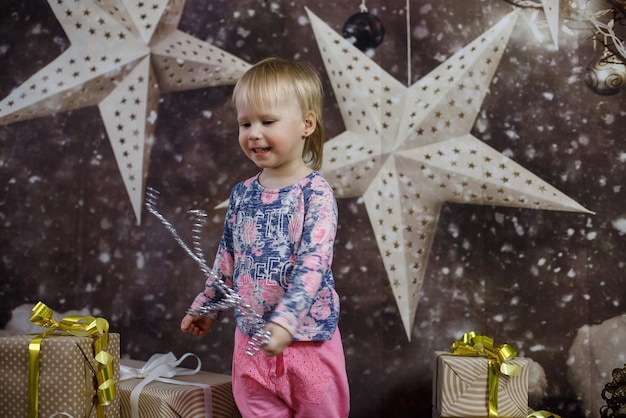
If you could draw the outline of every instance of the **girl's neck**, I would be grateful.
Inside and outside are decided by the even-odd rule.
[[[264,187],[270,189],[280,189],[297,183],[308,175],[313,171],[310,167],[303,163],[303,164],[295,168],[289,169],[271,169],[265,168],[259,176],[258,181]]]

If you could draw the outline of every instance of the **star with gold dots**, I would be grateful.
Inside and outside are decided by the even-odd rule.
[[[62,54],[15,89],[0,102],[0,125],[12,123],[60,112],[97,105],[99,110],[138,223],[141,219],[145,185],[158,110],[159,97],[161,93],[198,89],[213,86],[234,84],[250,64],[222,50],[177,29],[186,0],[161,0],[141,1],[119,0],[48,0],[50,6],[71,44]]]
[[[517,13],[513,12],[408,88],[403,85],[307,9],[316,40],[343,118],[345,131],[325,143],[322,173],[332,186],[338,198],[362,197],[408,339],[410,339],[424,276],[441,208],[444,202],[580,212],[589,213],[585,208],[527,170],[478,139],[470,133],[515,24]]]

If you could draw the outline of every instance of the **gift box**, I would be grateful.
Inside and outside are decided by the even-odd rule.
[[[435,375],[433,381],[433,417],[439,418],[468,417],[485,418],[489,416],[489,358],[481,356],[471,356],[455,355],[448,352],[437,352]],[[511,376],[497,372],[497,418],[526,418],[529,412],[528,405],[528,361],[523,358],[514,358],[507,361],[507,365],[519,368],[519,374]]]
[[[38,416],[47,418],[56,414],[64,413],[76,418],[97,418],[98,386],[96,375],[100,367],[95,359],[94,346],[95,339],[87,336],[82,337],[58,333],[52,333],[41,340],[39,359],[39,376],[37,388],[38,396]],[[29,369],[30,365],[29,346],[35,335],[17,335],[6,337],[0,337],[0,417],[29,417]],[[111,333],[106,350],[113,358],[113,380],[119,379],[120,335]],[[119,400],[115,398],[108,405],[103,407],[106,418],[118,418],[120,413]]]
[[[232,394],[232,380],[230,375],[219,374],[203,371],[198,369],[194,371],[185,369],[189,372],[182,375],[173,373],[167,375],[173,378],[165,378],[159,377],[160,373],[154,373],[146,372],[151,376],[143,376],[136,378],[121,380],[118,386],[118,393],[120,400],[122,418],[175,418],[183,417],[188,418],[241,418]],[[121,359],[122,368],[129,368],[138,372],[145,366],[146,362],[128,359]],[[138,396],[138,410],[133,417],[133,412],[131,406],[131,395],[136,387],[145,384],[139,392],[135,392]],[[150,379],[147,385],[144,379]]]

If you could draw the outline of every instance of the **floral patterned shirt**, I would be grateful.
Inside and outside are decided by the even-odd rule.
[[[339,316],[339,299],[334,287],[334,280],[331,268],[333,249],[337,226],[337,204],[331,187],[318,172],[314,172],[295,184],[281,189],[267,189],[259,183],[257,175],[235,186],[231,194],[222,237],[213,269],[220,272],[228,285],[233,287],[238,295],[267,321],[276,323],[289,331],[295,340],[307,341],[316,340],[330,340],[335,330]],[[191,307],[206,306],[220,298],[220,293],[207,281],[204,291],[197,296]],[[236,310],[235,315],[239,329],[248,336],[252,336],[240,312]]]

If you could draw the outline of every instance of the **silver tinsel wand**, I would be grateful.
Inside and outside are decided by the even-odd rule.
[[[171,223],[160,213],[156,209],[159,192],[149,186],[146,191],[146,201],[145,205],[148,211],[158,218],[178,243],[199,266],[201,271],[215,288],[224,296],[220,299],[203,308],[189,308],[186,313],[196,316],[208,316],[215,312],[231,308],[238,309],[247,325],[253,334],[246,351],[251,356],[257,353],[261,347],[269,342],[271,335],[265,328],[266,323],[260,315],[247,304],[243,300],[233,289],[226,285],[220,275],[207,266],[200,242],[201,233],[206,222],[206,212],[199,210],[189,211],[194,215],[193,238],[194,251],[185,243]]]

